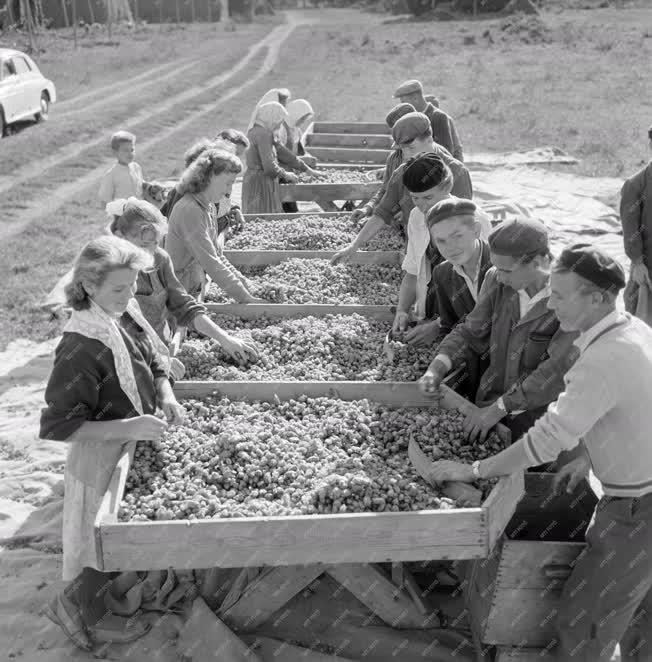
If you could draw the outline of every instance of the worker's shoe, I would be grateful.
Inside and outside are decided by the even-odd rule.
[[[59,626],[70,640],[79,648],[88,651],[92,651],[92,645],[89,639],[78,608],[64,593],[60,593],[43,609],[42,614]]]
[[[89,635],[95,643],[129,643],[134,641],[146,634],[151,628],[151,626],[120,616],[113,614],[107,614],[92,627],[88,628]]]

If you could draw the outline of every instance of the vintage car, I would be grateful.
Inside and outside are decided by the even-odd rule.
[[[44,77],[32,59],[22,52],[10,49],[0,48],[0,136],[7,134],[7,127],[15,122],[33,119],[37,121],[45,121],[48,117],[50,105],[56,101],[56,91],[53,82]]]

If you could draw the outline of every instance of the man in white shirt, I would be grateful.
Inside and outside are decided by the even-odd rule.
[[[549,403],[555,400],[563,388],[563,377],[573,361],[572,343],[577,334],[566,332],[559,328],[559,322],[548,306],[551,257],[546,227],[537,220],[524,218],[501,224],[490,235],[489,242],[492,267],[486,274],[475,306],[463,323],[457,325],[440,344],[437,355],[420,381],[423,392],[435,392],[449,371],[463,363],[469,349],[489,359],[489,366],[482,375],[475,399],[479,409],[467,417],[465,428],[469,440],[483,442],[490,430],[502,419],[516,438],[544,413]]]
[[[570,493],[591,467],[605,491],[586,534],[587,549],[574,566],[561,597],[556,623],[559,645],[553,657],[561,662],[608,662],[619,642],[622,661],[652,662],[652,445],[649,438],[652,427],[652,330],[642,321],[616,310],[616,297],[627,281],[623,269],[616,261],[590,244],[576,244],[564,250],[552,270],[550,305],[566,332],[581,332],[575,343],[581,355],[565,377],[565,390],[523,437],[502,453],[470,465],[449,461],[430,463],[413,444],[410,450],[414,461],[420,463],[429,482],[457,481],[472,482],[477,479],[504,476],[556,458],[560,452],[573,450],[578,457],[562,469],[556,479],[556,489],[567,481]]]

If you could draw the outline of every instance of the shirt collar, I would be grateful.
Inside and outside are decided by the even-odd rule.
[[[475,282],[479,279],[482,261],[482,246],[480,241],[476,239],[476,248],[480,248],[479,249],[477,264],[476,277],[471,282]],[[470,276],[466,273],[462,266],[452,265],[454,271],[459,275],[464,278],[471,280]]]
[[[593,340],[602,332],[610,326],[626,320],[625,316],[617,310],[610,313],[584,332],[575,340],[574,344],[579,348],[580,352],[584,352]]]

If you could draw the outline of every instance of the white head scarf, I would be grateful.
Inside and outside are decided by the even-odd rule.
[[[296,127],[297,122],[307,116],[314,117],[314,112],[312,106],[306,99],[298,99],[288,103],[287,110],[289,116],[288,123],[291,127]]]
[[[283,121],[287,121],[288,117],[288,111],[278,102],[269,102],[262,105],[258,108],[254,122],[254,124],[262,126],[272,131]]]
[[[288,92],[290,91],[280,88],[274,88],[266,92],[263,96],[259,101],[256,106],[251,116],[249,123],[247,127],[247,134],[255,124],[259,108],[263,105],[272,102],[279,102],[279,91]]]

